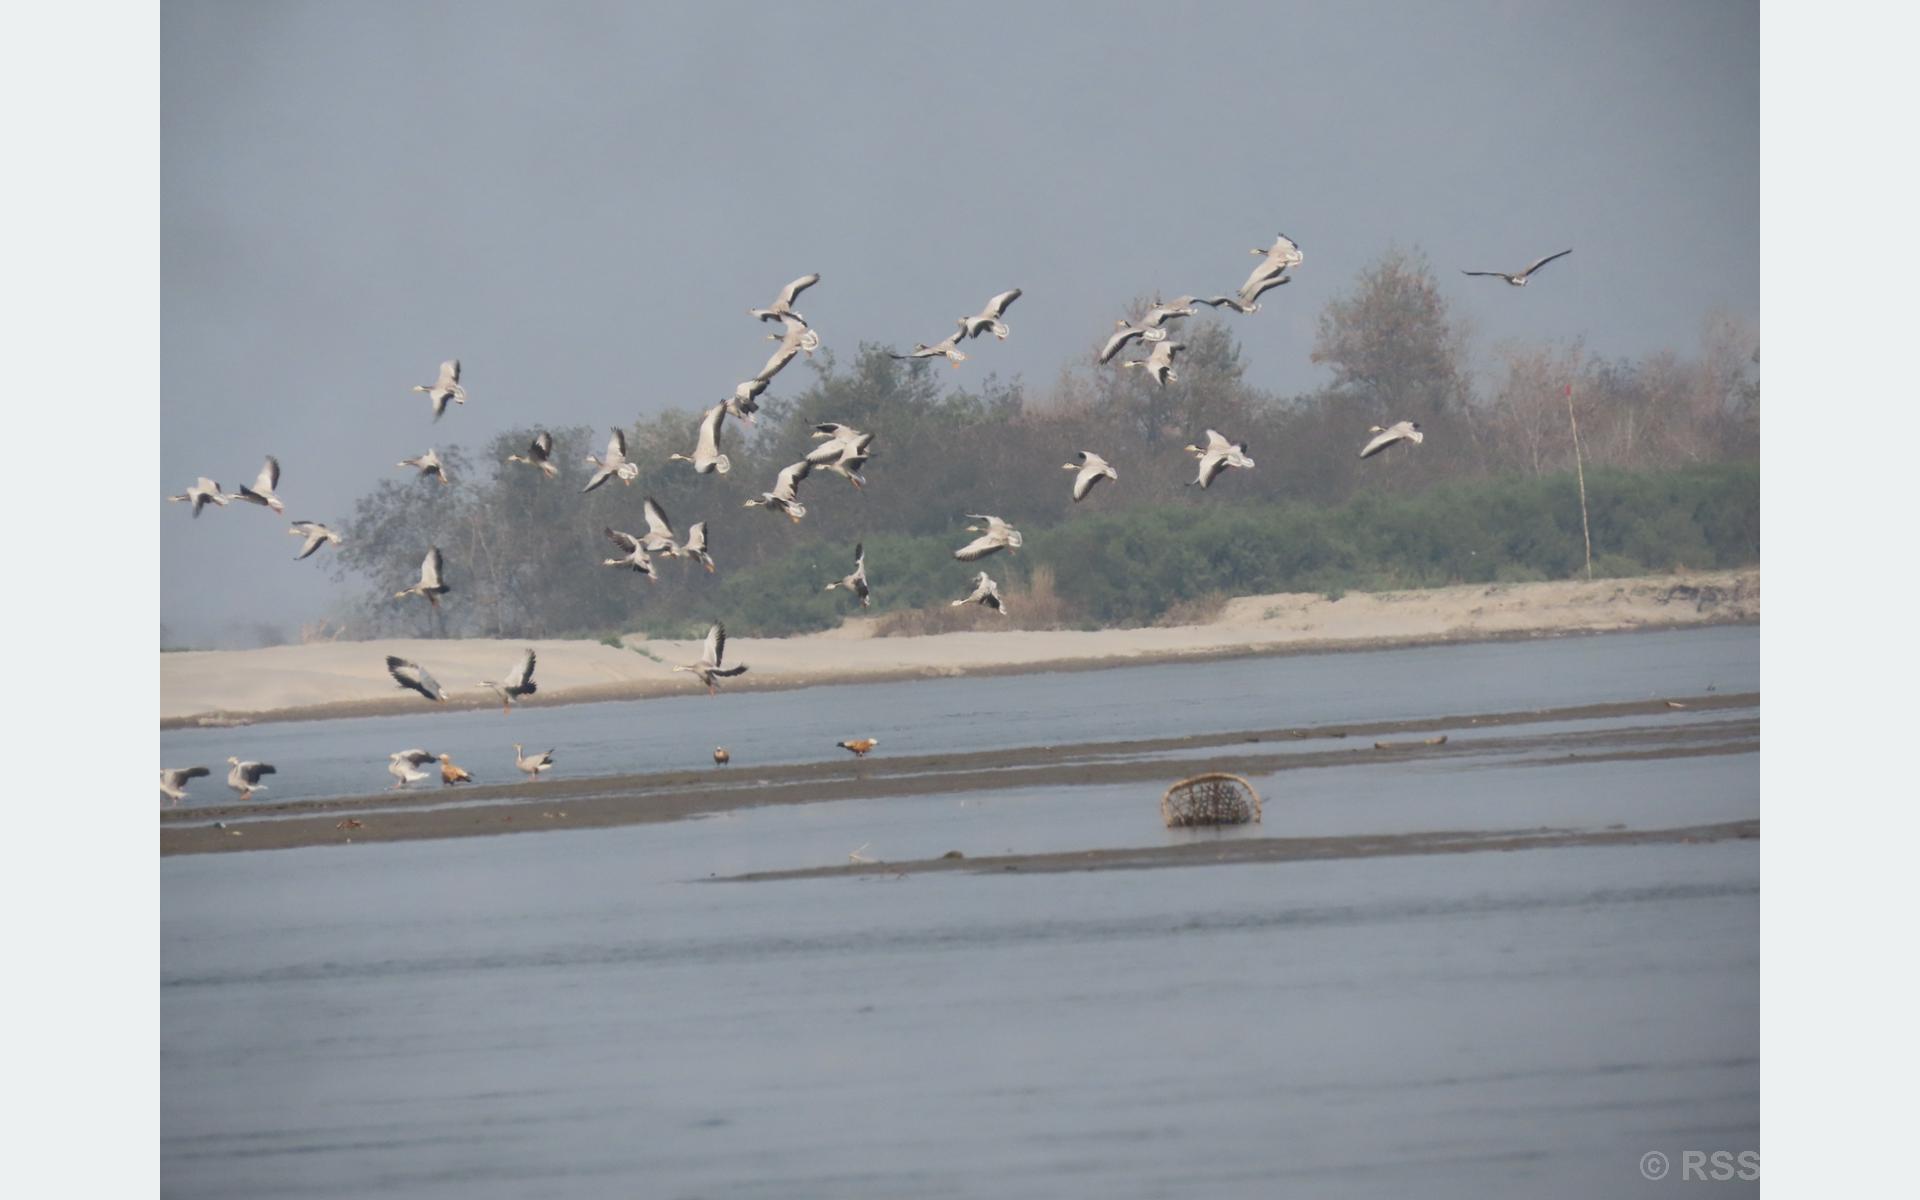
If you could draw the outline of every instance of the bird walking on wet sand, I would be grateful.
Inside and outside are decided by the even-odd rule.
[[[554,445],[554,441],[550,432],[543,430],[538,432],[530,444],[526,455],[510,455],[504,460],[509,463],[520,463],[536,467],[548,478],[557,477],[558,468],[551,460]]]
[[[242,485],[233,498],[271,508],[274,512],[284,512],[284,506],[274,491],[280,476],[280,465],[276,457],[268,455],[252,487]]]
[[[438,598],[450,592],[450,587],[442,581],[443,555],[438,546],[430,548],[422,562],[419,581],[415,584],[396,593],[395,599],[417,594],[427,599],[432,607],[437,608]]]
[[[1016,550],[1023,545],[1023,536],[1019,531],[997,516],[978,514],[966,514],[970,519],[988,522],[985,527],[969,525],[965,531],[982,533],[980,537],[953,552],[953,558],[962,561],[974,561],[994,553],[1003,548]]]
[[[503,681],[482,680],[481,686],[489,688],[503,700],[503,714],[510,714],[512,705],[521,698],[537,693],[537,684],[532,678],[536,661],[535,651],[529,647],[516,662]]]
[[[811,273],[794,280],[781,289],[773,303],[765,308],[749,309],[747,313],[764,321],[776,321],[789,316],[805,324],[805,318],[791,308],[800,293],[819,282],[821,278],[820,273]]]
[[[604,459],[591,454],[585,455],[585,462],[598,468],[582,489],[582,494],[595,490],[611,478],[618,477],[623,484],[630,485],[639,473],[639,466],[628,459],[626,440],[623,430],[616,428],[611,431]]]
[[[458,359],[450,359],[441,364],[436,382],[432,385],[414,385],[410,391],[426,393],[429,397],[433,411],[433,416],[436,421],[442,416],[450,399],[463,405],[467,398],[467,393],[460,383],[461,365]]]
[[[1387,427],[1371,426],[1368,433],[1375,435],[1358,453],[1362,460],[1375,455],[1396,443],[1404,441],[1417,444],[1424,440],[1424,435],[1417,423],[1403,420]]]
[[[277,773],[275,767],[267,763],[246,761],[230,756],[227,761],[230,765],[227,781],[228,786],[239,794],[242,802],[249,801],[256,790],[268,790],[259,781],[263,776]]]
[[[843,740],[836,743],[838,747],[848,750],[858,758],[863,758],[878,745],[878,738],[867,737],[866,738]]]
[[[417,469],[423,477],[437,477],[442,485],[450,484],[450,474],[434,448],[430,448],[426,453],[400,462],[396,465],[403,467],[411,467]]]
[[[1462,270],[1463,275],[1495,277],[1501,278],[1511,286],[1524,287],[1532,275],[1548,263],[1571,253],[1570,249],[1552,254],[1535,261],[1519,272],[1512,274],[1496,271],[1476,271]]]
[[[295,562],[311,556],[324,544],[340,544],[343,539],[340,535],[321,523],[301,520],[293,522],[288,533],[305,539],[302,549],[296,556]]]
[[[1014,288],[992,297],[979,313],[958,320],[960,339],[977,338],[990,330],[998,340],[1004,340],[1010,335],[1010,327],[1001,319],[1008,307],[1022,295],[1022,289]]]
[[[521,744],[514,744],[516,766],[521,771],[529,775],[530,781],[537,782],[541,772],[549,770],[553,764],[552,760],[553,750],[533,755],[526,755],[522,753],[523,748]]]
[[[856,596],[863,608],[870,606],[870,588],[865,574],[863,543],[857,543],[855,550],[855,570],[850,574],[836,581],[828,583],[823,590],[829,591],[845,587]]]
[[[621,557],[603,559],[603,566],[627,568],[644,575],[651,581],[657,580],[651,562],[651,558],[641,540],[633,535],[609,527],[603,527],[604,535],[622,551]]]
[[[730,752],[724,747],[716,746],[712,755],[714,763],[718,766],[725,766],[729,764],[731,760]]]
[[[444,690],[426,669],[415,663],[390,654],[384,660],[391,676],[402,689],[417,692],[432,702],[443,702],[447,699]]]
[[[425,764],[434,761],[435,756],[422,749],[414,748],[390,754],[388,771],[397,781],[390,790],[402,790],[410,784],[429,778],[428,772],[418,769]]]
[[[1076,503],[1083,499],[1101,479],[1118,480],[1117,473],[1102,456],[1085,450],[1076,451],[1079,462],[1064,463],[1061,469],[1078,472],[1072,484],[1072,499]]]
[[[748,668],[744,665],[727,668],[722,668],[726,639],[726,635],[723,624],[716,622],[711,627],[705,640],[702,657],[699,662],[689,665],[679,665],[672,668],[673,672],[687,672],[697,675],[705,684],[711,697],[717,690],[716,679],[734,677],[744,673]]]
[[[444,753],[437,756],[440,767],[441,782],[443,787],[473,782],[471,774],[452,762],[448,754]]]
[[[779,472],[773,489],[764,493],[757,499],[750,499],[744,502],[743,507],[760,507],[785,514],[792,522],[797,523],[806,515],[807,509],[797,498],[797,485],[810,474],[812,464],[803,459],[786,467]]]
[[[171,806],[186,798],[186,785],[192,779],[210,776],[210,770],[204,766],[194,766],[187,768],[163,769],[160,773],[160,791],[162,795],[169,798]]]
[[[1233,444],[1215,430],[1206,430],[1208,442],[1206,449],[1190,444],[1184,449],[1198,457],[1198,474],[1187,486],[1197,484],[1204,489],[1223,471],[1229,467],[1251,469],[1256,463],[1245,454],[1246,444]]]
[[[673,453],[668,456],[668,461],[685,461],[692,465],[697,474],[717,473],[724,475],[732,469],[730,459],[719,450],[720,427],[727,413],[727,404],[723,402],[707,410],[702,416],[697,429],[696,445],[691,455]]]
[[[950,602],[950,606],[959,607],[972,603],[978,603],[1006,616],[1006,610],[996,581],[992,580],[986,572],[980,572],[976,577],[974,589],[967,597]]]
[[[192,517],[197,518],[204,507],[210,503],[224,508],[233,497],[223,492],[217,482],[206,477],[199,477],[195,483],[180,494],[167,496],[168,501],[192,503]]]

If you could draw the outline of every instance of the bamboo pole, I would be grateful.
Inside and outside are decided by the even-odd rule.
[[[1565,389],[1576,455],[1576,467],[1582,516],[1583,534],[1585,545],[1586,579],[1592,581],[1592,553],[1587,501],[1584,485],[1583,459],[1573,401],[1573,388],[1570,382]]]

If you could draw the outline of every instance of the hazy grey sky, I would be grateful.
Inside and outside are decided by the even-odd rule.
[[[630,422],[641,413],[708,406],[759,367],[770,346],[745,311],[808,270],[825,276],[801,306],[831,348],[937,339],[996,291],[1022,286],[1009,342],[984,347],[957,376],[974,384],[990,371],[1043,388],[1141,293],[1230,292],[1251,268],[1246,250],[1283,229],[1305,249],[1296,281],[1236,328],[1253,383],[1292,393],[1325,380],[1308,359],[1317,312],[1392,241],[1424,248],[1480,341],[1581,337],[1607,356],[1692,348],[1710,311],[1758,317],[1758,14],[1753,2],[1619,3],[802,4],[239,3],[169,0],[162,9],[162,477],[172,491],[205,472],[233,489],[277,453],[289,516],[336,521],[401,458],[457,442],[471,449],[509,425]],[[164,620],[178,638],[207,642],[227,623],[317,617],[334,596],[321,555],[296,565],[285,522],[248,505],[189,519],[185,505],[160,505]],[[472,400],[433,426],[425,398],[407,390],[458,355]],[[1576,251],[1524,291],[1452,274],[1459,267],[1509,269],[1569,245]],[[802,368],[776,381],[775,395],[804,385]]]

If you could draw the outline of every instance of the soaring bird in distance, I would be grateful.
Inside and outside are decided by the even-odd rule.
[[[967,514],[969,519],[988,522],[985,528],[971,525],[966,527],[966,531],[982,533],[980,537],[953,552],[953,558],[962,561],[975,561],[1005,548],[1016,550],[1023,545],[1023,535],[1008,523],[996,516],[977,514]]]
[[[1499,277],[1512,286],[1525,287],[1531,275],[1548,263],[1571,253],[1571,248],[1542,258],[1532,263],[1515,275],[1497,271],[1462,271],[1464,275]]]
[[[1187,348],[1185,343],[1171,340],[1164,340],[1155,344],[1147,359],[1124,360],[1121,367],[1143,367],[1163,388],[1168,382],[1179,380],[1173,365],[1174,356]]]
[[[730,459],[718,449],[722,423],[728,410],[727,404],[723,402],[704,412],[697,428],[696,447],[691,455],[673,453],[668,456],[668,461],[686,461],[692,465],[697,474],[717,473],[724,475],[732,469]]]
[[[402,689],[416,691],[430,701],[444,703],[446,696],[440,684],[419,664],[389,654],[384,660],[391,676]]]
[[[582,490],[582,494],[595,490],[609,479],[617,476],[623,484],[630,485],[639,473],[639,466],[628,459],[624,431],[615,427],[611,432],[604,459],[588,454],[584,460],[597,469]]]
[[[812,464],[803,459],[786,467],[779,472],[773,489],[764,493],[757,499],[750,499],[744,502],[744,507],[760,507],[783,513],[793,522],[798,523],[806,514],[806,507],[797,500],[797,485],[810,474]]]
[[[541,772],[549,770],[553,764],[552,760],[553,750],[531,755],[522,754],[523,746],[520,744],[514,744],[515,760],[517,768],[530,776],[531,782],[537,782]]]
[[[1071,462],[1063,464],[1063,469],[1077,472],[1072,485],[1072,498],[1076,503],[1084,498],[1102,478],[1118,481],[1117,473],[1103,457],[1088,451],[1082,450],[1076,452],[1080,461],[1076,463]]]
[[[309,521],[294,521],[288,531],[290,535],[299,536],[305,539],[302,549],[296,556],[295,561],[300,561],[312,555],[324,544],[340,544],[343,539],[340,535],[321,523]]]
[[[1139,338],[1149,342],[1160,342],[1168,336],[1167,329],[1122,319],[1116,321],[1116,330],[1103,346],[1097,357],[1097,361],[1102,364],[1108,363],[1121,348],[1134,339]]]
[[[241,802],[249,801],[256,790],[268,790],[259,781],[263,776],[277,773],[275,767],[267,763],[246,761],[230,756],[227,761],[230,765],[227,781],[229,787],[239,793]]]
[[[917,342],[912,351],[904,354],[888,351],[891,358],[902,360],[945,356],[956,370],[968,356],[956,348],[961,335],[956,333],[932,345]]]
[[[518,699],[537,693],[537,685],[533,679],[536,660],[535,650],[527,648],[502,681],[483,680],[481,686],[488,688],[500,696],[503,702],[503,714],[510,714],[512,706]]]
[[[209,776],[211,772],[206,766],[195,766],[186,768],[163,769],[160,773],[160,793],[169,798],[171,806],[186,798],[186,785],[192,779]]]
[[[511,463],[520,463],[536,467],[548,478],[555,478],[558,473],[558,468],[551,460],[554,445],[554,441],[550,432],[543,430],[538,432],[530,444],[527,455],[508,455],[505,461]]]
[[[432,385],[415,385],[410,390],[427,394],[432,405],[434,420],[438,420],[443,415],[449,399],[464,405],[468,395],[460,383],[461,367],[459,359],[450,359],[441,364],[436,382]]]
[[[806,324],[804,317],[791,308],[800,293],[820,281],[821,276],[817,273],[812,273],[794,280],[781,289],[773,303],[768,307],[748,310],[749,314],[763,321],[776,321],[789,316],[799,321],[802,325]]]
[[[680,557],[700,562],[710,574],[715,571],[715,564],[707,549],[706,521],[692,523],[685,543],[680,548]]]
[[[1010,327],[1001,319],[1008,307],[1022,295],[1022,289],[1014,288],[992,297],[978,314],[958,320],[960,339],[976,338],[990,330],[998,340],[1004,340],[1009,336]]]
[[[434,448],[430,448],[427,452],[414,458],[400,461],[397,465],[401,467],[411,467],[417,469],[423,477],[436,477],[443,485],[451,483],[450,475]]]
[[[602,565],[627,568],[644,575],[651,581],[658,580],[651,565],[651,558],[641,540],[633,535],[604,526],[603,533],[623,552],[621,557],[603,559]]]
[[[843,740],[836,743],[838,747],[846,749],[857,757],[863,757],[878,745],[878,738],[864,738]]]
[[[748,668],[744,665],[723,669],[722,665],[726,641],[724,626],[716,621],[711,627],[705,641],[702,659],[695,664],[674,666],[672,671],[693,673],[705,683],[711,696],[717,691],[716,679],[734,677],[744,673]]]
[[[1425,439],[1417,423],[1403,420],[1389,427],[1371,426],[1368,432],[1375,435],[1358,454],[1364,460],[1382,451],[1396,442],[1405,441],[1420,443]]]
[[[1233,444],[1213,429],[1206,430],[1208,442],[1206,449],[1190,444],[1184,449],[1198,457],[1198,474],[1187,486],[1197,484],[1204,489],[1224,470],[1229,467],[1248,469],[1255,467],[1254,461],[1245,454],[1246,444]]]
[[[451,588],[442,580],[443,558],[441,550],[436,546],[430,548],[422,562],[419,582],[394,594],[396,598],[403,598],[409,595],[417,594],[427,599],[432,607],[437,607],[439,597],[448,593]]]
[[[391,790],[404,789],[408,784],[427,779],[429,774],[419,769],[426,763],[434,761],[435,756],[422,749],[414,748],[390,754],[388,772],[397,779]]]
[[[950,602],[950,606],[959,607],[972,603],[979,603],[1005,616],[1006,612],[997,584],[984,572],[980,572],[976,577],[974,589],[967,597]]]
[[[252,487],[242,485],[234,498],[271,508],[274,512],[284,512],[284,505],[274,493],[280,474],[280,465],[274,456],[268,455]]]
[[[224,508],[233,497],[223,492],[217,482],[206,477],[199,477],[194,485],[190,486],[181,494],[168,496],[168,500],[176,502],[190,502],[192,506],[192,517],[197,518],[206,504],[212,503]]]
[[[858,599],[862,607],[869,607],[870,590],[865,572],[863,543],[857,543],[855,550],[855,570],[850,574],[825,586],[824,590],[829,591],[844,587],[851,591]]]

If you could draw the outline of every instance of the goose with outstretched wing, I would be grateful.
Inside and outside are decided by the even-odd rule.
[[[717,473],[724,475],[731,470],[730,458],[719,450],[721,426],[727,413],[727,405],[723,402],[706,411],[702,416],[697,429],[696,445],[691,455],[673,453],[668,456],[668,461],[685,461],[692,465],[697,474]]]
[[[865,570],[863,543],[857,543],[855,550],[855,570],[850,574],[836,581],[827,584],[824,590],[829,591],[845,587],[857,597],[862,607],[870,607],[870,590]]]
[[[674,666],[673,671],[692,673],[699,677],[706,685],[711,696],[717,691],[716,679],[734,677],[744,673],[748,668],[744,665],[727,668],[722,666],[726,642],[726,634],[723,624],[716,622],[711,627],[705,641],[702,659],[695,664]]]
[[[790,317],[805,325],[805,318],[791,308],[800,293],[819,282],[822,277],[817,273],[811,273],[792,281],[780,290],[773,304],[765,308],[749,309],[749,314],[763,321],[775,321]]]
[[[538,432],[531,442],[526,455],[508,455],[505,461],[511,463],[520,463],[538,468],[548,478],[555,478],[558,473],[558,467],[551,460],[554,445],[554,441],[550,432],[542,430]]]
[[[284,512],[284,505],[274,492],[280,476],[280,465],[276,457],[268,455],[252,487],[242,485],[234,498],[267,507],[276,512]]]
[[[611,431],[604,458],[589,454],[585,458],[586,462],[596,467],[596,471],[582,489],[582,495],[600,487],[611,478],[618,477],[623,484],[630,485],[639,473],[639,466],[628,459],[626,438],[623,429],[615,428]]]
[[[451,359],[441,363],[438,377],[433,385],[413,385],[411,391],[426,393],[429,397],[432,406],[433,416],[436,421],[443,415],[449,400],[464,405],[467,398],[466,389],[460,384],[461,366],[459,359]]]
[[[527,648],[516,661],[508,674],[502,681],[483,680],[481,685],[491,690],[503,700],[503,713],[510,714],[512,705],[520,699],[537,693],[537,685],[533,678],[537,655],[532,648]]]
[[[1102,456],[1085,450],[1076,452],[1080,462],[1063,463],[1063,469],[1077,472],[1072,484],[1072,498],[1076,503],[1083,499],[1101,479],[1111,479],[1117,482],[1118,474]]]
[[[444,690],[427,670],[418,664],[394,655],[389,655],[384,659],[390,675],[402,689],[414,691],[433,702],[443,702],[447,699]]]
[[[441,550],[436,546],[430,548],[422,562],[419,581],[415,584],[396,593],[395,598],[403,598],[409,595],[419,595],[427,599],[432,607],[437,607],[439,597],[449,593],[450,588],[443,580],[444,559]]]
[[[1022,295],[1022,289],[1014,288],[992,297],[980,312],[972,316],[959,319],[959,339],[977,338],[990,330],[998,340],[1004,340],[1010,335],[1010,327],[1001,319],[1008,307]]]
[[[1512,274],[1496,271],[1476,271],[1462,270],[1463,274],[1473,276],[1499,277],[1512,286],[1524,287],[1532,275],[1547,264],[1572,252],[1571,248],[1552,254],[1535,261],[1519,272]]]

